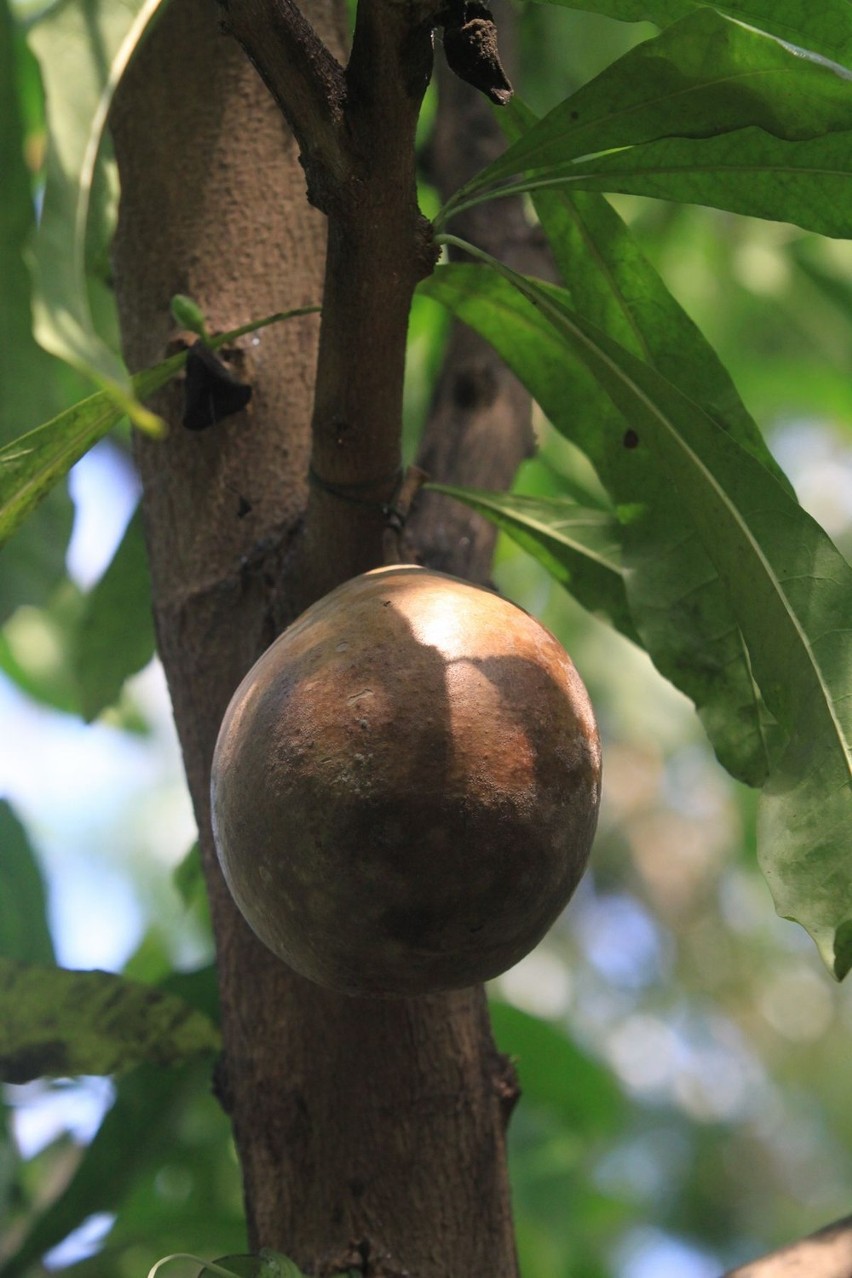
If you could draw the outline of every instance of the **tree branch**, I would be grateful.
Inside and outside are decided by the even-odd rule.
[[[502,491],[510,487],[520,463],[534,451],[530,396],[488,343],[468,327],[454,323],[417,461],[435,480]],[[439,108],[429,162],[444,199],[505,148],[502,133],[486,100],[442,67],[439,72]],[[483,581],[488,578],[496,534],[495,526],[454,499],[426,491],[421,494],[406,533],[421,559],[434,568]],[[516,269],[549,278],[554,269],[542,234],[530,225],[519,199],[506,199],[470,210],[458,219],[458,233]],[[513,15],[508,5],[494,5],[502,40],[511,61]]]
[[[383,561],[384,505],[392,500],[399,477],[403,386],[408,318],[415,284],[432,270],[437,257],[430,228],[417,205],[415,135],[421,102],[431,75],[433,14],[424,4],[412,18],[411,6],[388,0],[360,0],[349,66],[344,115],[347,157],[347,181],[329,207],[327,262],[313,424],[312,485],[307,516],[304,569],[311,596]]]
[[[344,73],[291,0],[224,0],[229,31],[240,41],[281,107],[299,143],[311,201],[328,215],[327,255],[312,437],[311,485],[299,582],[286,608],[290,616],[336,584],[381,562],[385,507],[392,499],[399,476],[402,397],[408,316],[415,284],[433,268],[436,258],[430,227],[417,207],[415,135],[421,103],[431,75],[434,26],[442,0],[360,0],[349,62]]]
[[[308,182],[309,200],[325,212],[330,190],[338,189],[345,181],[346,157],[341,138],[341,126],[346,88],[343,68],[316,33],[293,0],[219,0],[227,16],[223,24],[226,31],[238,40],[274,98],[298,142]]]

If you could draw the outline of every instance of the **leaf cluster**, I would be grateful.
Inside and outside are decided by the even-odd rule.
[[[519,276],[491,259],[480,266],[448,264],[420,287],[493,343],[559,430],[585,453],[606,493],[605,510],[562,499],[534,504],[499,494],[459,494],[530,550],[581,602],[642,644],[663,673],[693,699],[720,761],[736,778],[763,790],[760,859],[780,913],[805,924],[838,979],[852,966],[849,936],[852,902],[846,871],[852,788],[848,678],[852,582],[850,566],[815,521],[801,509],[716,354],[675,301],[600,190],[652,195],[785,220],[824,234],[849,235],[845,201],[808,176],[813,158],[847,182],[852,81],[846,68],[808,51],[711,9],[698,7],[630,51],[540,120],[520,105],[510,117],[510,147],[448,200],[437,223],[481,201],[508,194],[529,193],[565,284],[557,286]],[[444,233],[444,242],[483,261],[477,250]]]

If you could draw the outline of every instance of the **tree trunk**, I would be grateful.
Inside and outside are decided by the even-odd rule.
[[[504,1125],[513,1083],[491,1040],[482,988],[415,1000],[363,1001],[330,994],[294,975],[255,939],[231,901],[216,863],[209,822],[209,769],[219,722],[233,690],[253,661],[293,616],[338,579],[376,563],[382,523],[377,513],[316,487],[309,504],[307,487],[319,323],[313,317],[284,323],[240,342],[234,362],[254,390],[248,410],[199,433],[182,429],[181,387],[170,387],[156,405],[172,426],[166,442],[138,441],[159,648],[167,674],[196,817],[212,908],[220,978],[224,1049],[216,1087],[232,1119],[243,1172],[250,1248],[277,1248],[311,1271],[324,1274],[352,1265],[372,1274],[512,1278],[516,1271],[505,1164]],[[279,110],[237,44],[220,33],[215,7],[200,0],[172,0],[143,45],[119,91],[111,123],[123,187],[114,261],[125,352],[132,370],[162,358],[172,333],[167,303],[175,292],[187,292],[202,305],[215,332],[280,309],[321,301],[326,223],[305,199],[305,176]],[[335,452],[333,429],[322,437],[319,455],[336,466],[322,478],[338,484],[374,479],[376,499],[388,481],[381,468],[394,446],[362,452],[357,421],[342,461]],[[310,21],[333,52],[342,49],[343,4],[311,0]],[[336,268],[330,292],[346,294],[345,263]],[[404,342],[404,319],[396,315],[394,342]],[[301,535],[310,503],[309,537]],[[326,385],[316,402],[327,410]]]

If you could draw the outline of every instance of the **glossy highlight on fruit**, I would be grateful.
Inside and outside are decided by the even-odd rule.
[[[334,990],[363,995],[414,995],[470,985],[499,975],[533,948],[560,914],[585,869],[597,822],[602,757],[593,712],[580,677],[556,639],[530,615],[490,591],[421,567],[402,565],[372,571],[343,584],[306,611],[260,658],[236,691],[224,718],[215,752],[212,779],[214,837],[223,871],[238,906],[260,939],[298,973]]]

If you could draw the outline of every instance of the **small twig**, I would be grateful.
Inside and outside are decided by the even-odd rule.
[[[408,562],[410,558],[404,551],[403,536],[409,512],[419,490],[430,477],[427,471],[416,465],[410,465],[404,473],[399,489],[392,502],[387,508],[386,525],[383,537],[384,563],[389,564]]]

